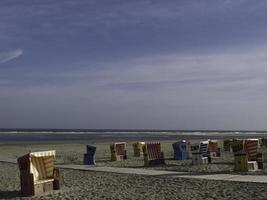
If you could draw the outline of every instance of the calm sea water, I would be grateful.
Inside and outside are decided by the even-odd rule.
[[[151,131],[143,130],[28,130],[24,129],[16,130],[5,130],[1,129],[0,132],[0,144],[15,143],[47,142],[72,141],[153,141],[187,139],[204,139],[211,138],[209,139],[243,138],[252,138],[267,137],[267,132],[249,132],[241,131],[237,132],[229,131],[165,131],[155,130]]]

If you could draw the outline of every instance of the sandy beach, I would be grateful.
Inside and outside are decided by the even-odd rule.
[[[20,197],[19,190],[20,190],[18,166],[14,164],[0,163],[0,199],[97,199],[193,199],[267,199],[267,185],[262,183],[246,183],[206,180],[188,179],[166,176],[148,176],[129,174],[119,174],[103,172],[96,172],[73,170],[61,170],[64,178],[64,187],[60,190],[43,196],[27,197]],[[97,147],[96,161],[98,166],[144,168],[144,162],[142,157],[139,158],[133,157],[132,141],[127,142],[127,148],[128,160],[111,162],[109,146],[110,142],[91,142],[87,141],[73,142],[64,142],[44,143],[25,144],[27,143],[0,145],[0,158],[9,158],[14,159],[28,152],[49,150],[54,149],[56,153],[57,164],[82,164],[82,159],[86,144],[91,144]],[[161,141],[166,160],[166,165],[155,166],[146,168],[160,170],[180,171],[198,174],[199,173],[233,173],[233,157],[231,153],[227,152],[223,152],[222,157],[214,160],[212,164],[197,166],[191,165],[191,160],[179,161],[172,159],[173,153],[171,144],[176,141],[172,140]]]

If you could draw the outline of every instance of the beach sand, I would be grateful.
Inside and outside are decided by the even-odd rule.
[[[64,177],[64,187],[60,190],[44,196],[24,197],[21,199],[187,199],[267,199],[267,184],[257,183],[250,183],[232,182],[205,180],[176,178],[167,176],[147,176],[128,174],[118,174],[102,172],[96,172],[72,170],[61,170]],[[22,144],[18,144],[0,145],[0,158],[15,158],[31,151],[56,150],[57,159],[57,163],[64,164],[76,163],[77,164],[82,164],[83,153],[85,153],[85,145],[89,144],[87,140],[73,143],[67,142],[62,143]],[[166,159],[166,165],[150,167],[150,169],[154,169],[191,172],[192,173],[208,173],[212,172],[223,173],[233,173],[233,158],[232,154],[227,152],[222,154],[222,158],[214,160],[212,164],[197,166],[191,165],[191,160],[181,161],[172,160],[173,152],[171,144],[175,141],[161,141],[162,146]],[[96,161],[98,166],[128,167],[145,168],[142,157],[138,158],[133,157],[132,141],[127,143],[128,160],[111,162],[110,155],[109,142],[96,142],[91,144],[97,147]],[[20,187],[19,182],[19,174],[17,165],[14,164],[0,163],[0,199],[17,199],[21,198],[19,194]]]

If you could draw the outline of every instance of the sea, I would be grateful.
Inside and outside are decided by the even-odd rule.
[[[247,131],[217,130],[120,130],[106,129],[102,130],[84,129],[0,129],[0,144],[26,143],[59,142],[84,141],[100,142],[98,141],[159,141],[163,140],[196,139],[217,139],[250,138],[260,138],[267,137],[267,131]]]

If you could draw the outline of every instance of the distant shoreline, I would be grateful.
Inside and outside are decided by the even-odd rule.
[[[122,132],[171,132],[188,132],[186,133],[195,132],[205,132],[209,133],[213,132],[228,133],[226,132],[239,133],[263,133],[267,133],[267,130],[218,130],[212,130],[214,129],[206,130],[199,130],[195,129],[189,130],[182,130],[176,129],[178,130],[172,129],[66,129],[54,128],[56,129],[48,128],[38,128],[40,129],[34,128],[0,128],[0,133],[7,132],[66,132],[64,133],[71,132],[117,132],[115,133]]]
[[[174,140],[185,139],[189,140],[214,139],[220,139],[243,138],[258,138],[267,137],[267,133],[253,132],[169,132],[165,131],[161,132],[160,131],[152,132],[140,132],[136,131],[122,132],[123,131],[117,132],[113,131],[97,132],[51,132],[25,132],[27,131],[19,132],[14,132],[0,132],[0,144],[26,143],[40,143],[47,142],[78,141],[101,141],[105,142],[110,141],[153,141]]]

